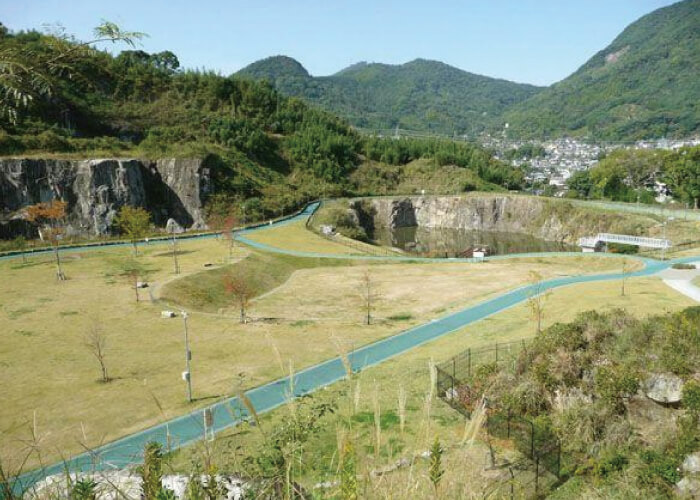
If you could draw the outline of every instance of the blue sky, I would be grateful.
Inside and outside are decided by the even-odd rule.
[[[403,0],[214,0],[0,0],[0,20],[13,31],[59,23],[79,38],[88,39],[92,29],[102,18],[115,22],[125,29],[145,32],[150,36],[142,42],[142,50],[150,51],[173,50],[184,67],[213,69],[228,74],[258,59],[282,53],[296,58],[314,75],[328,75],[358,61],[398,64],[418,57],[439,60],[471,72],[528,83],[546,85],[562,79],[574,71],[596,52],[610,43],[622,29],[642,15],[674,2],[670,0],[499,0],[425,1]]]

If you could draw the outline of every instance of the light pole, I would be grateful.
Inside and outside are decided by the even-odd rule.
[[[183,380],[185,380],[187,384],[187,398],[188,402],[192,403],[192,396],[191,375],[190,366],[191,356],[191,352],[189,348],[189,344],[187,322],[188,314],[184,311],[180,311],[183,319],[184,332],[185,348],[185,352],[186,370],[182,373]]]

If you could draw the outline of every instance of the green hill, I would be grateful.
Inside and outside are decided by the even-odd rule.
[[[629,26],[607,47],[596,54],[577,71],[562,81],[546,88],[512,82],[469,73],[440,62],[420,59],[399,65],[360,62],[327,77],[313,77],[293,58],[278,56],[258,61],[240,71],[239,76],[270,80],[283,94],[299,97],[342,116],[355,126],[370,129],[400,128],[446,134],[473,134],[483,131],[500,131],[508,122],[510,135],[515,138],[540,138],[565,135],[614,140],[687,136],[700,131],[700,33],[700,0],[686,0],[650,13]]]
[[[629,26],[607,47],[595,55],[573,74],[506,112],[503,120],[509,123],[511,134],[533,137],[560,135],[586,135],[609,139],[631,139],[670,136],[685,136],[700,131],[700,11],[700,0],[686,0],[650,13]]]
[[[238,73],[239,75],[249,77],[255,79],[266,79],[274,82],[279,78],[298,78],[305,79],[311,77],[306,69],[297,61],[290,57],[280,55],[266,58],[249,65]]]
[[[287,57],[279,56],[258,61],[241,70],[237,75],[259,79],[268,79],[284,94],[303,98],[341,115],[358,128],[383,129],[396,127],[452,134],[474,133],[483,130],[485,126],[501,116],[508,107],[520,102],[537,93],[541,88],[469,73],[440,62],[420,59],[399,65],[360,62],[327,77],[310,77],[299,63]]]
[[[345,121],[296,99],[280,95],[270,84],[236,76],[225,77],[211,72],[180,70],[176,55],[168,51],[150,54],[140,50],[125,50],[115,57],[69,38],[60,38],[32,31],[16,33],[0,29],[0,156],[32,156],[38,158],[173,157],[204,158],[210,167],[213,193],[207,200],[205,210],[212,217],[234,211],[245,212],[247,218],[264,218],[288,211],[313,198],[389,191],[393,193],[412,189],[412,179],[419,175],[434,179],[425,189],[443,189],[446,176],[456,180],[450,191],[516,189],[522,186],[523,173],[492,158],[490,153],[475,145],[435,140],[393,140],[359,136]],[[306,71],[292,59],[277,56],[248,68],[249,74],[270,75],[291,81],[305,79]],[[401,182],[378,186],[380,180],[401,170]],[[426,160],[421,169],[397,168],[419,159]],[[352,176],[366,161],[372,164],[364,175]],[[16,92],[27,99],[13,99]]]

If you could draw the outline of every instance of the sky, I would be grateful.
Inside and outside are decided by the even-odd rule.
[[[104,19],[117,23],[122,29],[147,33],[139,48],[149,52],[172,50],[185,68],[203,68],[229,74],[261,58],[281,54],[294,57],[314,76],[330,75],[358,61],[400,64],[418,58],[438,60],[470,72],[526,83],[548,85],[566,77],[608,44],[631,22],[657,8],[672,4],[672,0],[306,0],[0,0],[0,21],[13,31],[59,24],[79,39],[88,40],[94,27]],[[119,52],[124,46],[107,48]]]

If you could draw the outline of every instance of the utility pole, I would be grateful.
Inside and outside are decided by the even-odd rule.
[[[192,401],[192,396],[191,373],[190,369],[191,353],[189,346],[188,331],[187,322],[188,314],[184,311],[180,311],[183,319],[184,332],[185,348],[185,352],[186,370],[182,373],[183,380],[185,380],[187,384],[187,400],[190,404]]]

